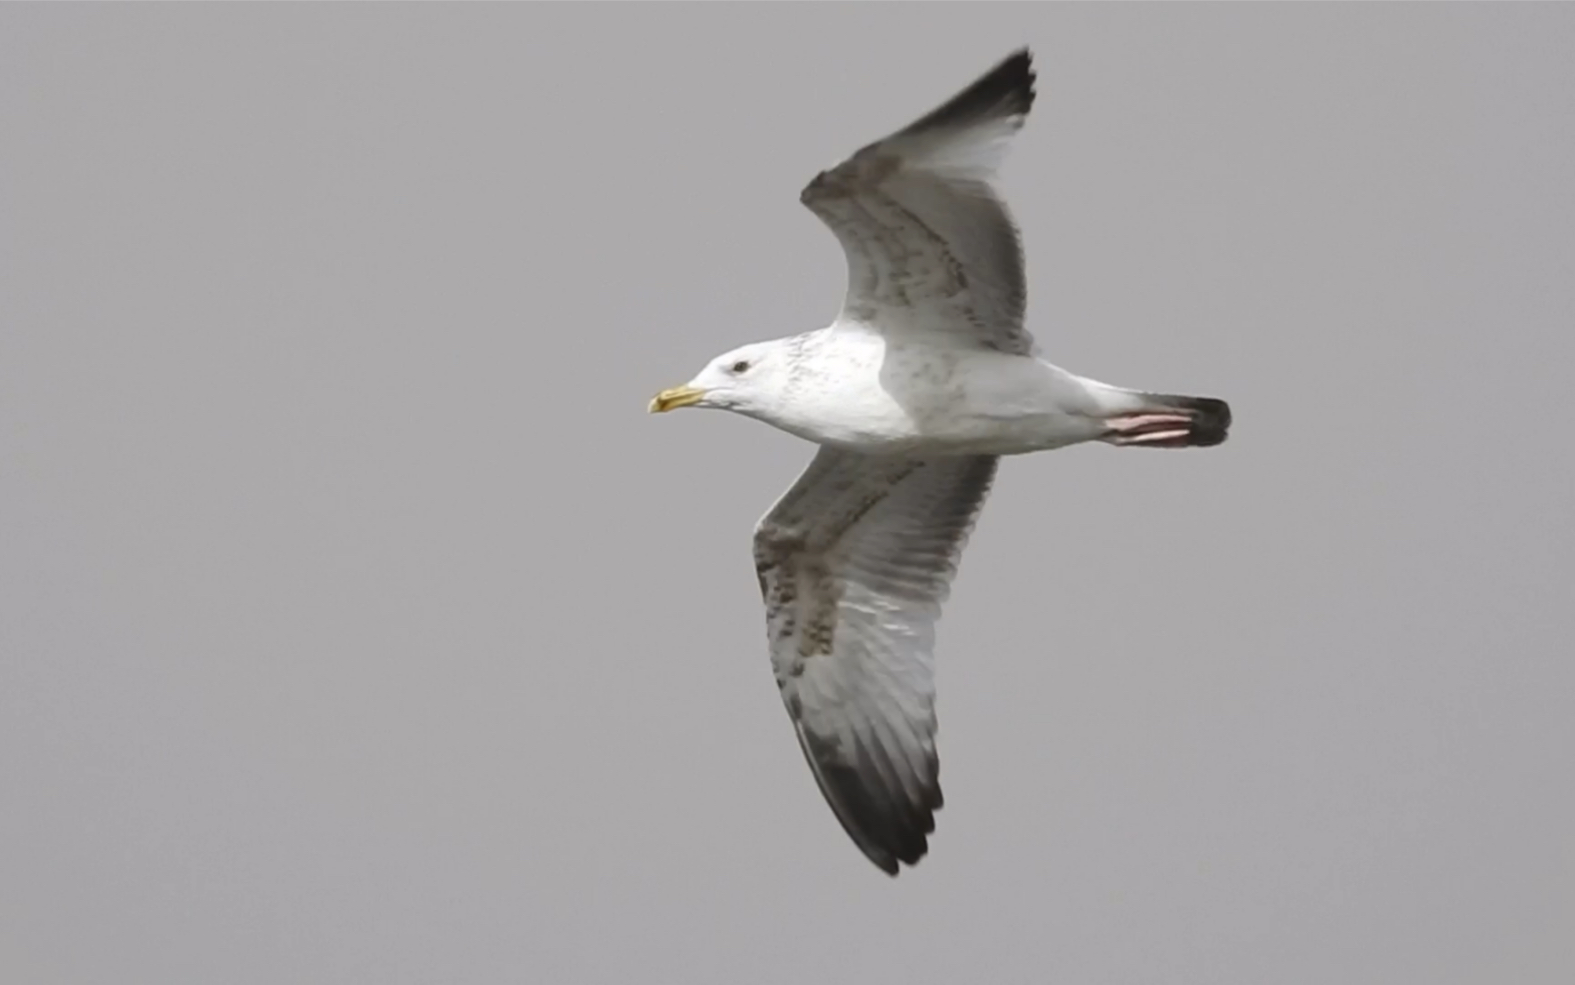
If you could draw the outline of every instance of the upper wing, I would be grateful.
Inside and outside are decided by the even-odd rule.
[[[993,455],[907,460],[821,448],[807,470],[755,528],[754,554],[764,600],[775,676],[802,747],[822,791],[848,834],[873,863],[895,876],[899,861],[914,865],[927,851],[926,835],[934,830],[933,811],[942,805],[934,737],[933,630],[962,549],[990,487],[998,461]]]
[[[849,269],[843,318],[871,324],[884,331],[927,333],[951,345],[981,346],[1014,354],[1030,354],[1034,343],[1023,327],[1026,294],[1022,252],[1016,224],[989,182],[1033,104],[1035,77],[1027,49],[1017,52],[945,104],[903,130],[867,146],[805,186],[800,200],[826,223],[844,247]]]

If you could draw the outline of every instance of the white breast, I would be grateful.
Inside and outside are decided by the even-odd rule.
[[[1061,446],[1096,437],[1099,425],[1088,414],[1094,410],[1080,378],[1033,357],[921,345],[891,346],[875,332],[838,332],[835,349],[807,345],[788,400],[763,419],[788,432],[824,445],[869,453],[1013,454]]]

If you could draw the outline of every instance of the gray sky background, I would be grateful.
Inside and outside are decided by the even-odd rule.
[[[860,7],[15,6],[0,11],[0,977],[14,983],[850,982],[1559,983],[1575,980],[1575,472],[1570,384],[1575,344],[1575,6],[1565,5]],[[1054,362],[1116,384],[1229,398],[1238,421],[1225,447],[1177,454],[1089,446],[1006,462],[939,629],[943,810],[929,858],[893,882],[857,854],[814,788],[771,680],[748,540],[752,524],[809,459],[808,445],[722,413],[648,417],[645,401],[733,344],[819,327],[835,314],[844,278],[840,251],[796,195],[815,171],[936,104],[1023,42],[1036,51],[1042,95],[1003,176],[1028,244],[1031,326]]]

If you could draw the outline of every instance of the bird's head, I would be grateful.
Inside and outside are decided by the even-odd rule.
[[[663,412],[683,407],[698,407],[728,410],[752,416],[768,416],[787,384],[788,361],[780,341],[750,343],[713,358],[688,384],[661,391],[649,404],[651,413]]]

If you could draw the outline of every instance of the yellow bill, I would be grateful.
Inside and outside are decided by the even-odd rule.
[[[692,405],[700,401],[707,392],[703,389],[685,385],[662,391],[656,395],[649,405],[649,413],[665,412],[674,409]]]

